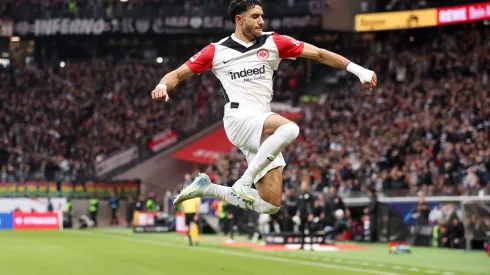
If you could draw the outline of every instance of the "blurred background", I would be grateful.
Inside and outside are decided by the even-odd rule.
[[[309,60],[282,61],[274,82],[273,110],[295,121],[301,128],[300,138],[283,152],[285,158],[283,206],[278,214],[261,216],[232,207],[214,199],[202,198],[199,209],[201,233],[225,234],[231,243],[235,234],[245,234],[252,240],[269,236],[299,236],[306,227],[329,240],[376,242],[405,241],[413,245],[482,250],[489,235],[490,207],[490,2],[459,0],[265,0],[266,31],[275,31],[341,54],[378,74],[378,86],[371,91],[362,88],[357,78],[342,70],[333,69]],[[233,33],[234,27],[226,17],[228,0],[2,0],[0,7],[0,210],[13,227],[130,227],[136,231],[187,232],[183,209],[171,206],[173,196],[200,172],[207,172],[215,183],[231,186],[248,167],[243,155],[228,142],[222,126],[224,100],[217,80],[210,71],[191,78],[172,91],[170,102],[151,101],[150,93],[163,75],[179,66],[203,47]],[[313,219],[306,224],[295,219],[301,209],[298,198],[306,193],[314,196]],[[49,217],[50,213],[61,220],[28,224],[26,217]]]

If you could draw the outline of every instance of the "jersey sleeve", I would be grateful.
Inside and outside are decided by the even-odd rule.
[[[280,59],[281,58],[295,58],[299,56],[303,52],[304,46],[304,42],[300,41],[297,40],[291,37],[283,35],[280,35],[274,32],[273,35],[273,39],[278,49]]]
[[[213,44],[209,44],[209,45],[205,47],[200,51],[193,56],[185,63],[190,69],[193,73],[198,74],[199,74],[207,70],[212,68],[213,61],[215,53],[215,45]]]

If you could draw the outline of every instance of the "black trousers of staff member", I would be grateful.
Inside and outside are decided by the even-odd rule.
[[[90,212],[90,218],[94,223],[94,227],[97,227],[97,211],[93,211],[95,212]]]
[[[194,219],[194,217],[196,213],[186,213],[185,216],[185,223],[188,229],[187,234],[190,246],[194,246],[193,245],[192,239],[190,235],[191,226],[191,222],[195,222]],[[197,225],[197,222],[196,223]]]
[[[300,250],[304,250],[304,246],[306,241],[306,237],[309,237],[310,243],[310,250],[313,250],[312,244],[313,240],[312,235],[313,237],[312,223],[308,221],[308,215],[304,216],[300,216],[301,222],[299,228],[301,236],[301,245]],[[306,231],[307,229],[308,233],[306,233]]]
[[[119,209],[115,208],[111,208],[111,219],[110,223],[111,225],[115,225],[119,224],[119,221],[117,215],[117,210]]]

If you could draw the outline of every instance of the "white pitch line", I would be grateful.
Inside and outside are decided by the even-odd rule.
[[[291,263],[308,266],[334,269],[338,269],[355,272],[382,275],[404,275],[404,274],[374,270],[330,264],[291,259],[287,259],[264,255],[260,255],[216,248],[198,247],[192,247],[164,242],[158,241],[154,241],[130,238],[116,235],[101,234],[87,231],[83,232],[79,231],[68,231],[71,233],[101,237],[128,241],[128,242],[148,244],[156,245],[166,247],[170,247],[184,249],[200,250],[218,254],[231,255],[239,257],[250,258],[262,260],[266,260],[285,263]]]
[[[444,275],[453,275],[456,273],[452,272],[443,272]]]
[[[387,265],[383,264],[376,264],[377,267],[384,267]]]
[[[401,266],[392,266],[392,268],[400,270],[401,269],[403,269],[403,267]]]
[[[417,272],[421,270],[418,268],[413,267],[408,269],[411,271]]]
[[[435,274],[439,272],[435,270],[434,270],[426,270],[425,272],[429,274]]]
[[[362,262],[361,265],[368,266],[372,264],[368,262]]]

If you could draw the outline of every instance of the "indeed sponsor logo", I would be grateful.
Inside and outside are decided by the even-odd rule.
[[[257,68],[249,69],[244,68],[243,70],[237,72],[231,71],[229,71],[232,80],[236,80],[243,79],[245,82],[250,81],[262,79],[265,79],[265,65],[261,65],[263,66]]]

